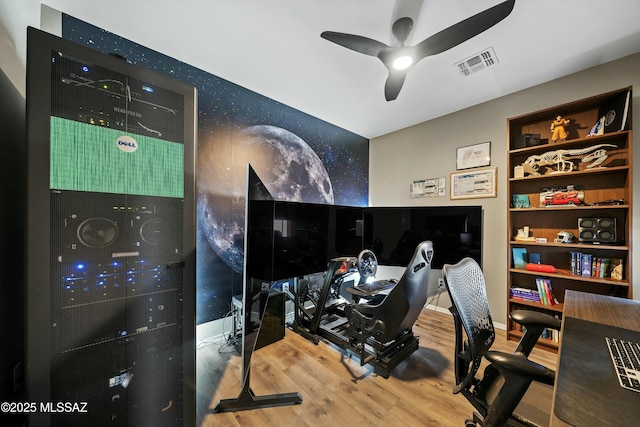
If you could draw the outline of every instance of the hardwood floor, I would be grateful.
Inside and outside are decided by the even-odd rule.
[[[349,426],[464,426],[464,420],[472,414],[472,407],[463,396],[453,394],[454,374],[452,362],[454,349],[453,321],[450,315],[436,311],[427,306],[422,312],[414,328],[414,333],[420,337],[420,348],[393,370],[387,379],[377,375],[369,366],[361,367],[357,358],[349,359],[341,349],[324,342],[316,345],[288,329],[285,338],[255,352],[251,364],[251,387],[256,396],[278,393],[299,392],[304,400],[298,405],[225,413],[212,413],[219,400],[237,397],[241,389],[241,357],[232,347],[215,344],[203,345],[197,351],[197,386],[196,409],[197,425],[202,427],[225,426]],[[534,350],[532,359],[551,368],[555,368],[556,354],[541,350]],[[506,341],[505,332],[498,329],[494,349],[512,352],[517,343]]]

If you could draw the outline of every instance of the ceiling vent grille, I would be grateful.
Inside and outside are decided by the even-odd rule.
[[[492,47],[490,47],[485,50],[462,61],[455,64],[458,69],[463,76],[468,76],[474,73],[476,73],[486,68],[494,65],[498,63],[498,60]]]

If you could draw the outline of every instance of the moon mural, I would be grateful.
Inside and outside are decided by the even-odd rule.
[[[221,259],[236,272],[242,272],[243,264],[244,221],[246,181],[246,164],[249,162],[275,200],[328,204],[334,204],[334,192],[328,173],[319,157],[304,140],[286,129],[269,125],[256,125],[237,131],[220,131],[201,143],[198,154],[198,217],[208,242]]]
[[[369,140],[361,136],[266,97],[226,80],[71,16],[63,14],[62,37],[107,53],[114,53],[126,57],[128,61],[192,85],[198,90],[198,165],[196,173],[199,187],[199,217],[197,230],[196,323],[200,324],[225,317],[231,298],[241,290],[238,285],[242,271],[244,228],[244,194],[246,162],[250,162],[274,196],[280,199],[357,206],[368,206]],[[252,126],[266,123],[271,126]]]

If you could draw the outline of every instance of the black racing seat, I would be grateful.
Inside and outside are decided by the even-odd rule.
[[[432,241],[423,241],[416,248],[413,256],[400,279],[392,287],[382,300],[374,304],[368,303],[355,303],[345,306],[345,314],[349,321],[348,335],[360,347],[360,358],[363,365],[377,356],[373,355],[366,356],[365,348],[368,343],[378,349],[388,347],[390,342],[397,342],[406,337],[413,337],[412,328],[427,301],[429,288],[429,279],[434,251]]]

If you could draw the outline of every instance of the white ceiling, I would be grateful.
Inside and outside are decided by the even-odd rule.
[[[441,54],[424,59],[411,69],[397,100],[386,102],[383,89],[387,71],[379,60],[344,48],[321,38],[320,33],[326,30],[360,35],[392,45],[391,24],[401,10],[414,19],[414,30],[405,44],[412,45],[449,26],[497,4],[503,0],[91,0],[43,0],[44,4],[302,111],[368,138],[372,138],[530,87],[640,51],[640,0],[517,0],[510,16],[485,32]],[[455,64],[479,53],[492,47],[500,63],[468,76],[462,76]]]

